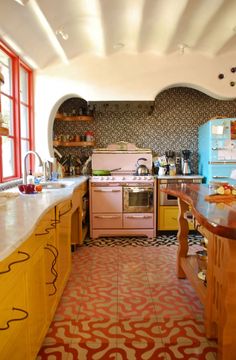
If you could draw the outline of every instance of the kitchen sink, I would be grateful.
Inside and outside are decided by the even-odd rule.
[[[68,185],[67,183],[55,182],[41,182],[40,184],[42,185],[43,189],[58,189],[67,187]]]
[[[52,181],[40,182],[41,186],[42,184],[43,189],[53,190],[54,189],[60,189],[68,187],[74,184],[74,181],[68,180],[69,181],[63,180],[65,181]]]

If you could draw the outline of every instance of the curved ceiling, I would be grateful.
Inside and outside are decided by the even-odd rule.
[[[208,57],[220,56],[236,51],[236,0],[230,0],[94,0],[0,0],[0,36],[18,52],[31,66],[40,69],[62,62],[66,63],[85,54],[107,58],[117,53],[149,54],[164,58],[176,53],[192,55],[201,54]]]

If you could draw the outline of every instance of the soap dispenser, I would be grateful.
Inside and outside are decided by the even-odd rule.
[[[27,177],[27,184],[34,184],[34,176],[32,175],[32,171],[30,168],[29,173]]]

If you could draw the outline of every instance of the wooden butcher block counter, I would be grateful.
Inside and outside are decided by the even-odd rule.
[[[176,184],[167,186],[163,191],[178,197],[179,209],[179,226],[178,235],[179,245],[177,259],[177,274],[179,278],[188,278],[192,284],[205,308],[205,320],[206,336],[210,339],[216,338],[218,341],[218,359],[225,360],[236,360],[236,198],[231,201],[223,198],[220,203],[217,198],[216,202],[207,201],[211,191],[207,185],[191,184]],[[188,223],[184,216],[189,209],[189,205],[194,216],[195,227],[208,241],[207,250],[208,254],[207,271],[206,275],[207,283],[206,287],[203,281],[198,278],[198,267],[195,255],[188,255]]]

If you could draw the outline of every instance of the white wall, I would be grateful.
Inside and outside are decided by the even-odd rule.
[[[175,86],[188,86],[199,90],[213,97],[220,99],[234,99],[236,95],[236,86],[230,86],[230,81],[236,81],[236,74],[229,70],[236,65],[232,60],[234,58],[232,54],[220,57],[207,57],[200,55],[182,55],[177,53],[169,56],[158,56],[154,54],[135,55],[131,54],[117,54],[108,58],[97,57],[86,55],[75,60],[68,65],[56,65],[36,73],[35,90],[35,121],[36,149],[45,159],[52,156],[52,130],[55,114],[60,105],[68,98],[78,96],[88,101],[108,101],[117,100],[123,101],[154,100],[157,94],[163,90]],[[226,77],[222,80],[218,79],[218,73],[224,73]]]

